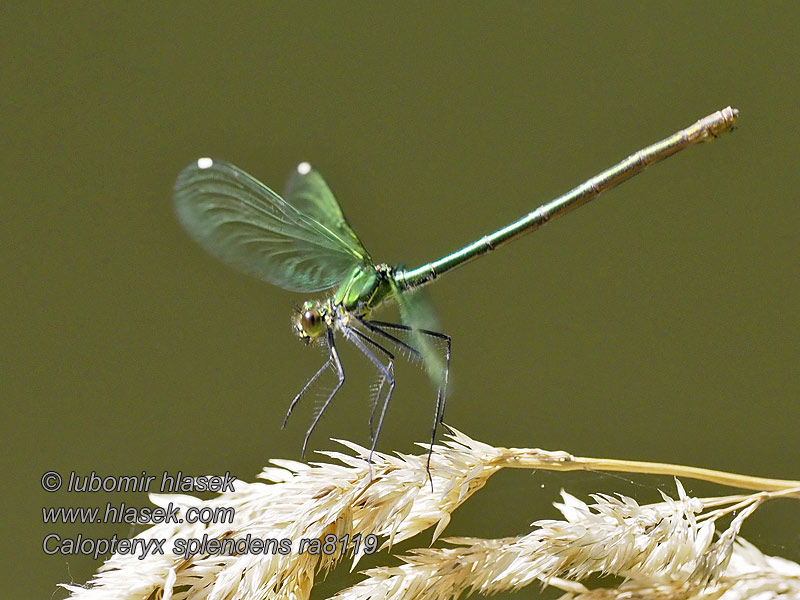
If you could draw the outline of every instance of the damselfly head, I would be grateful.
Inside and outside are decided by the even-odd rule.
[[[321,304],[306,300],[301,307],[297,307],[293,320],[293,328],[298,336],[307,342],[315,341],[325,330],[326,324]]]

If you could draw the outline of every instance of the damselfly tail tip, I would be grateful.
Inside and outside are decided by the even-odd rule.
[[[736,130],[735,123],[739,116],[739,110],[731,106],[729,106],[721,112],[727,117],[728,130],[731,131]]]
[[[735,125],[735,121],[738,119],[739,115],[739,110],[735,108],[731,107],[729,107],[732,116],[731,120],[731,124],[729,130],[732,132],[739,128]]]

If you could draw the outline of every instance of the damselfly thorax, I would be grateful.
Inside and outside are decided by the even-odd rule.
[[[358,265],[344,283],[339,287],[331,298],[324,300],[307,300],[299,307],[293,319],[293,329],[301,339],[311,342],[315,341],[323,334],[326,327],[335,328],[349,325],[350,319],[367,319],[375,308],[391,298],[398,288],[394,276],[394,268],[385,264],[378,265]]]

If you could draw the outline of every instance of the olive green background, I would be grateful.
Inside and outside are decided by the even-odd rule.
[[[43,535],[100,537],[131,532],[123,525],[42,525],[42,506],[147,505],[145,494],[45,494],[39,482],[43,472],[234,474],[249,481],[273,457],[296,458],[313,407],[297,411],[284,432],[278,429],[288,403],[325,357],[295,340],[288,324],[293,305],[304,298],[238,274],[204,254],[182,231],[172,213],[171,186],[179,170],[201,155],[234,162],[279,191],[295,164],[308,159],[326,175],[354,228],[376,260],[414,266],[442,255],[519,217],[642,147],[730,104],[741,109],[737,132],[673,157],[562,220],[438,280],[429,290],[443,329],[453,336],[453,390],[445,421],[488,444],[562,449],[582,455],[676,462],[774,477],[798,478],[800,188],[798,3],[774,3],[754,11],[749,3],[669,3],[439,3],[435,4],[159,3],[38,4],[3,4],[2,131],[2,398],[6,597],[61,598],[56,582],[85,582],[100,563],[85,557],[44,556]],[[675,488],[669,478],[501,473],[457,513],[446,534],[494,537],[524,533],[535,519],[551,517],[558,490],[624,492],[646,503]],[[407,451],[428,438],[434,398],[423,374],[400,365],[396,393],[378,449]],[[311,440],[314,449],[335,449],[331,436],[367,443],[369,367],[352,349],[342,347],[348,382]],[[800,560],[797,503],[767,504],[746,524],[745,535],[768,552]],[[359,577],[342,568],[313,594],[320,599]],[[684,481],[692,492],[718,496],[731,490]],[[395,550],[428,545],[429,533]]]

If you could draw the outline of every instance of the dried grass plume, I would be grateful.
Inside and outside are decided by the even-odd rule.
[[[366,550],[389,553],[393,544],[432,528],[435,542],[450,521],[451,514],[502,467],[566,470],[582,469],[666,473],[707,479],[758,490],[754,493],[716,498],[689,497],[677,477],[675,493],[654,504],[641,505],[630,497],[594,494],[589,503],[563,491],[557,507],[563,519],[534,521],[531,530],[520,537],[493,539],[459,538],[440,540],[450,547],[420,548],[402,557],[403,565],[369,569],[359,583],[334,595],[335,600],[378,599],[454,599],[475,592],[485,595],[522,588],[533,583],[562,589],[566,598],[586,600],[617,598],[800,599],[800,564],[764,554],[738,535],[743,523],[761,504],[775,497],[800,497],[800,482],[756,478],[678,466],[575,457],[565,452],[492,447],[452,430],[448,440],[434,448],[429,482],[426,467],[427,454],[393,456],[375,453],[371,470],[366,462],[367,448],[341,441],[353,453],[325,452],[332,462],[305,464],[277,459],[259,475],[261,482],[236,484],[236,489],[205,502],[186,495],[150,495],[158,506],[235,508],[234,523],[154,525],[136,537],[144,539],[165,539],[166,554],[145,557],[113,555],[86,586],[64,584],[74,600],[215,600],[308,599],[315,582],[345,558],[354,569]],[[171,554],[177,540],[229,541],[223,550],[207,544],[200,553]],[[620,578],[608,587],[588,587],[584,580],[595,574],[610,574]],[[328,552],[299,547],[302,540],[329,541]],[[255,551],[253,540],[265,541],[270,550]]]

